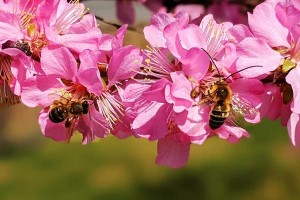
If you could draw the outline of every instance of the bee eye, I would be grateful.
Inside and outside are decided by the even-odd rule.
[[[228,94],[228,90],[225,88],[219,88],[217,92],[218,96],[223,99],[224,97],[224,99],[227,98]]]
[[[82,102],[83,114],[87,114],[89,109],[89,105],[87,101],[84,101]]]

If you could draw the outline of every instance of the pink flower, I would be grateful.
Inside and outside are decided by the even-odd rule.
[[[67,47],[74,52],[79,53],[87,49],[93,50],[97,50],[101,39],[102,34],[97,26],[97,22],[93,14],[86,14],[88,10],[84,6],[83,4],[80,4],[78,0],[72,1],[68,4],[67,0],[62,0],[57,2],[45,2],[41,7],[38,13],[37,17],[40,17],[41,20],[37,20],[37,26],[40,27],[40,30],[31,30],[36,34],[45,34],[46,38],[51,42],[62,45]],[[48,11],[51,9],[51,12]]]
[[[24,80],[28,77],[32,76],[32,73],[26,69],[30,66],[30,59],[21,51],[15,48],[7,48],[9,49],[4,49],[0,51],[0,76],[1,80],[0,87],[0,102],[1,104],[5,103],[9,105],[13,105],[21,102],[20,101],[19,96],[21,92],[21,85]]]
[[[166,39],[164,33],[164,29],[168,26],[175,26],[179,29],[178,30],[183,28],[187,26],[189,22],[189,17],[187,13],[183,12],[180,12],[173,16],[171,14],[161,13],[156,14],[152,16],[151,21],[151,25],[145,27],[144,29],[144,33],[146,40],[150,43],[152,47],[161,47],[166,48]]]
[[[240,72],[244,77],[257,77],[264,78],[263,81],[267,83],[274,83],[279,89],[273,89],[268,85],[266,86],[268,94],[263,97],[268,98],[274,96],[276,99],[271,102],[281,109],[282,123],[288,125],[289,134],[294,145],[297,145],[298,129],[296,128],[297,120],[297,115],[300,114],[300,107],[296,102],[300,102],[299,87],[299,81],[300,75],[298,67],[300,60],[300,33],[298,25],[300,17],[300,11],[292,2],[284,1],[275,1],[268,3],[262,3],[255,8],[253,14],[249,14],[249,21],[250,31],[244,26],[238,26],[232,29],[232,35],[237,43],[237,52],[238,58],[236,62],[236,68],[239,70],[249,66],[258,65],[264,66],[261,68],[254,68],[248,72]],[[280,113],[269,110],[265,112],[269,105],[263,105],[264,113],[272,119],[276,119]],[[270,100],[264,99],[264,103],[270,103]],[[286,108],[290,107],[290,111]]]
[[[157,150],[158,154],[156,158],[156,163],[160,165],[165,165],[174,168],[179,168],[184,166],[187,162],[189,157],[190,145],[190,140],[188,136],[180,132],[177,132],[172,134],[168,135],[164,138],[158,141]]]
[[[41,53],[43,48],[54,43],[64,45],[74,52],[79,53],[86,49],[97,50],[101,36],[101,32],[97,27],[96,19],[91,15],[84,15],[86,11],[83,5],[78,3],[78,1],[73,1],[68,4],[66,0],[60,1],[55,0],[45,1],[40,0],[30,1],[20,0],[22,1],[6,1],[1,3],[0,18],[0,40],[3,50],[3,58],[8,58],[14,62],[10,66],[11,61],[5,62],[6,64],[1,67],[5,72],[2,78],[3,82],[1,91],[3,102],[7,101],[11,104],[18,103],[18,98],[10,94],[20,95],[22,91],[22,82],[27,78],[33,75],[44,73],[39,64]],[[10,86],[13,91],[7,91]],[[23,52],[24,56],[20,54]],[[18,62],[21,56],[20,62]],[[4,90],[4,85],[6,89]]]
[[[300,143],[299,132],[300,134],[300,123],[299,118],[300,120],[300,115],[296,113],[292,113],[290,116],[287,126],[288,130],[289,136],[293,145],[299,145]]]
[[[83,136],[83,143],[85,144],[97,137],[103,138],[107,135],[109,127],[104,117],[97,111],[100,105],[95,103],[96,97],[103,95],[103,86],[101,80],[100,74],[97,67],[84,65],[80,65],[79,69],[76,61],[67,48],[59,46],[49,46],[44,49],[41,56],[42,66],[47,75],[38,75],[28,79],[24,83],[21,98],[24,104],[31,107],[36,106],[40,106],[44,108],[39,115],[39,122],[44,135],[58,141],[69,141],[75,130],[81,132]],[[80,59],[84,61],[84,53]]]
[[[214,77],[214,74],[207,74],[205,77],[195,82],[194,88],[191,92],[182,95],[182,96],[193,95],[195,99],[193,106],[188,109],[186,118],[183,119],[179,125],[180,129],[189,136],[206,138],[215,135],[230,142],[234,142],[244,136],[249,137],[248,133],[244,129],[237,127],[238,123],[236,120],[237,117],[243,117],[247,122],[254,123],[258,123],[260,120],[260,114],[258,110],[261,104],[260,96],[264,93],[264,87],[260,81],[253,79],[238,79],[226,83],[228,90],[232,93],[232,97],[229,98],[230,108],[228,111],[229,116],[225,118],[224,124],[220,126],[215,127],[210,124],[213,115],[214,107],[219,101],[213,100],[214,98],[213,94],[207,93],[218,84],[218,78]],[[226,102],[219,104],[222,105],[226,105]],[[221,88],[221,84],[217,87]],[[198,98],[196,94],[199,94]]]
[[[141,70],[133,79],[140,83],[126,85],[123,94],[128,94],[130,103],[128,108],[132,122],[131,126],[135,136],[159,141],[157,163],[174,167],[181,167],[186,163],[190,143],[202,144],[210,137],[215,135],[232,143],[236,142],[241,138],[250,136],[245,130],[235,125],[234,117],[230,116],[217,128],[211,126],[211,113],[218,100],[212,100],[214,94],[208,93],[213,86],[217,86],[218,81],[226,85],[230,94],[228,104],[233,112],[245,118],[249,123],[257,123],[260,119],[258,109],[261,103],[260,97],[265,89],[259,80],[240,79],[230,76],[226,79],[221,77],[230,75],[229,71],[234,70],[231,66],[236,59],[236,54],[229,56],[229,49],[230,45],[226,45],[227,39],[226,31],[231,27],[231,23],[217,24],[211,15],[205,17],[199,26],[188,23],[185,13],[178,13],[175,18],[165,14],[158,14],[154,16],[151,26],[145,28],[145,34],[150,43],[157,47],[144,50],[146,58]],[[160,44],[155,38],[155,33],[166,40]],[[214,66],[210,59],[214,60],[221,66]],[[228,68],[222,67],[224,63],[229,64]],[[251,92],[247,85],[256,89]],[[138,88],[143,83],[147,85],[142,87]],[[175,158],[182,154],[183,158]],[[167,56],[169,51],[172,56]],[[232,52],[236,51],[232,46]]]

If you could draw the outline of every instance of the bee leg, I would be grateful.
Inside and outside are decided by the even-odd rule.
[[[207,103],[207,100],[205,99],[201,99],[201,101],[200,99],[196,105],[193,106],[199,106]]]
[[[67,135],[66,142],[69,143],[70,143],[71,138],[73,134],[75,126],[75,118],[67,118],[66,123],[65,121],[65,126],[67,130],[66,131],[66,137]]]

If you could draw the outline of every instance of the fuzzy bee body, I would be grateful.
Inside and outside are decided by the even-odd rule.
[[[13,47],[18,49],[25,53],[27,56],[32,56],[32,54],[30,46],[28,42],[17,41],[13,46]]]
[[[18,49],[23,52],[28,56],[32,56],[33,52],[32,54],[31,48],[28,42],[27,42],[20,40],[19,41],[13,42],[14,41],[9,41],[5,42],[2,46],[3,49],[10,48],[14,48]]]
[[[49,112],[49,119],[54,123],[60,123],[66,120],[65,125],[66,128],[69,128],[71,126],[71,122],[75,120],[72,119],[78,118],[80,116],[89,112],[89,105],[88,101],[84,100],[80,101],[73,101],[64,99],[61,101],[56,101],[53,103],[57,105],[53,105]]]
[[[210,99],[214,104],[212,107],[210,114],[209,123],[209,127],[214,130],[222,126],[228,117],[231,110],[231,102],[232,92],[226,81],[227,80],[221,79],[214,84],[208,92],[208,95]]]
[[[68,111],[67,107],[62,106],[58,106],[50,110],[49,115],[49,119],[54,123],[59,123],[65,120],[68,116]]]

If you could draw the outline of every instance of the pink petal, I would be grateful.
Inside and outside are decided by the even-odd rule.
[[[167,124],[171,109],[169,105],[164,104],[160,103],[152,102],[145,106],[134,120],[132,124],[132,126],[133,132],[139,136],[147,135],[149,136],[149,140],[155,140],[159,139],[164,138],[168,131],[168,124]]]
[[[38,121],[39,122],[42,133],[47,137],[48,137],[56,141],[68,141],[67,131],[63,122],[61,123],[53,123],[49,118],[48,109],[45,109],[40,112],[40,113]]]
[[[236,47],[236,45],[232,43],[226,43],[226,45],[224,45],[223,52],[220,52],[223,53],[224,51],[224,56],[223,54],[221,60],[215,61],[216,65],[218,66],[222,66],[222,71],[228,75],[237,71],[236,68],[235,62],[237,58]],[[220,53],[218,54],[220,55]],[[224,69],[226,70],[223,70]],[[230,72],[232,73],[229,73]],[[227,74],[228,73],[230,74]]]
[[[183,72],[188,76],[190,76],[196,79],[197,80],[201,80],[206,74],[210,65],[210,59],[208,55],[202,50],[197,48],[193,48],[188,51],[184,58],[180,59],[183,64],[182,69]]]
[[[103,34],[103,36],[102,36],[100,41],[99,42],[99,50],[106,51],[110,51],[112,50],[112,46],[113,36],[108,34]]]
[[[173,110],[178,113],[191,107],[194,102],[190,95],[191,91],[192,91],[193,87],[192,83],[188,80],[184,74],[179,72],[174,72],[170,74],[173,82],[170,86],[168,85],[167,84],[165,92],[166,100],[167,102],[174,105]]]
[[[52,102],[51,98],[49,98],[49,95],[54,94],[60,89],[64,87],[62,85],[57,79],[57,78],[49,76],[35,76],[31,78],[29,78],[23,82],[22,87],[21,99],[24,104],[30,107],[42,106],[43,107],[48,107]]]
[[[160,165],[165,165],[174,168],[179,168],[184,166],[187,162],[189,157],[190,143],[188,138],[186,135],[183,139],[179,137],[184,134],[178,133],[175,134],[171,134],[160,140],[158,142],[157,150],[158,154],[156,158],[156,163]]]
[[[300,19],[300,10],[296,9],[293,5],[289,5],[289,3],[278,3],[275,8],[276,14],[277,17],[281,24],[287,28],[289,30],[290,30],[299,23]]]
[[[118,50],[115,50],[111,59],[109,63],[107,74],[108,75],[109,83],[108,87],[109,87],[122,81],[130,78],[136,74],[135,70],[137,72],[140,68],[143,58],[140,54],[140,50],[132,46],[128,46]]]
[[[164,38],[163,31],[166,26],[171,23],[175,21],[175,18],[169,14],[163,13],[158,13],[154,15],[153,15],[151,19],[151,25],[144,28],[144,34],[147,41],[154,47],[161,47],[165,48],[166,46],[166,39]]]
[[[227,139],[226,140],[231,143],[235,143],[239,141],[242,137],[249,137],[249,135],[245,129],[238,127],[230,126],[223,124],[218,130],[218,134],[217,132],[218,137],[219,137],[223,139]]]
[[[162,103],[166,103],[165,94],[165,88],[171,83],[166,79],[162,78],[151,85],[151,87],[142,94],[142,98],[148,100],[149,102],[153,101]]]
[[[240,74],[244,77],[251,78],[267,74],[276,69],[281,63],[282,58],[279,52],[275,51],[264,41],[260,39],[254,38],[245,38],[237,47],[237,54],[238,58],[236,62],[237,70],[242,70],[248,67],[253,66],[263,66],[261,67],[254,67],[248,70],[241,71]]]
[[[299,119],[300,121],[300,115],[295,113],[292,113],[288,122],[288,125],[287,125],[289,136],[291,140],[292,144],[296,146],[300,144],[300,126]]]
[[[289,42],[287,40],[288,34],[288,30],[281,24],[276,16],[274,8],[270,4],[266,3],[262,3],[257,6],[254,10],[253,14],[248,14],[249,25],[251,30],[256,37],[264,40],[272,47],[278,47],[282,46],[287,47],[289,48],[290,46]]]
[[[85,14],[80,20],[80,21],[72,25],[69,30],[71,34],[72,33],[76,34],[80,33],[84,33],[88,32],[92,29],[96,27],[97,27],[97,21],[94,15],[92,14]],[[99,29],[99,36],[101,36],[101,32]]]
[[[100,75],[98,68],[94,67],[95,68],[84,69],[86,70],[80,69],[76,75],[74,83],[77,83],[83,85],[87,90],[87,91],[96,95],[99,96],[102,94],[103,88]]]
[[[300,114],[300,80],[300,73],[299,64],[298,66],[290,71],[286,77],[286,81],[292,86],[293,94],[293,98],[294,100],[292,104],[291,105],[291,110],[296,113],[299,114]]]
[[[124,90],[121,90],[119,87],[118,90],[119,94],[122,101],[127,102],[133,102],[142,95],[142,93],[151,87],[151,85],[149,84],[144,84],[135,82],[131,82],[126,86]]]
[[[261,118],[258,108],[261,106],[261,96],[264,92],[264,87],[262,83],[259,80],[255,79],[238,79],[229,85],[232,90],[233,95],[237,97],[238,98],[236,102],[236,104],[242,104],[245,109],[244,108],[245,115],[243,116],[247,122],[252,123],[256,123],[260,122]],[[256,113],[247,113],[248,108],[249,109],[256,109]],[[234,101],[230,102],[233,103]]]
[[[199,49],[202,48],[207,49],[207,44],[205,38],[205,37],[202,31],[198,26],[191,24],[190,26],[182,30],[179,30],[178,33],[178,38],[183,49],[189,50],[190,49],[194,47],[199,48]]]
[[[102,34],[100,30],[98,28],[94,27],[87,32],[86,33],[68,34],[62,35],[58,37],[58,43],[68,48],[72,51],[77,53],[81,53],[83,51],[87,49],[92,50],[98,50],[98,45],[101,40],[101,36]]]
[[[283,101],[282,103],[282,98],[280,89],[272,84],[265,84],[265,92],[262,96],[262,105],[259,109],[260,112],[262,117],[268,116],[266,117],[270,118],[268,119],[275,120],[280,117],[281,113],[281,109],[273,109],[276,108],[281,108]]]
[[[256,95],[262,95],[264,91],[264,87],[262,83],[259,80],[255,79],[238,79],[231,83],[230,82],[230,87],[233,93],[248,93]]]
[[[130,123],[132,122],[131,116],[127,115],[127,113],[125,113],[125,116],[120,119],[123,122],[121,123],[117,123],[114,127],[114,128],[111,132],[113,135],[120,139],[124,139],[129,137],[133,135],[133,133],[131,129]]]
[[[300,9],[300,2],[297,0],[290,0],[296,9],[297,8],[299,11]]]
[[[154,15],[151,18],[151,25],[154,25],[152,26],[157,27],[158,30],[162,32],[165,27],[176,20],[171,14],[163,13],[158,13]]]
[[[244,38],[249,37],[254,37],[249,28],[248,27],[248,26],[241,24],[239,24],[234,26],[228,30],[228,34],[230,35],[230,39],[233,40],[234,43],[238,43],[242,41]]]
[[[192,137],[201,137],[202,144],[206,140],[203,138],[205,138],[209,135],[208,126],[210,110],[211,109],[207,106],[192,106],[188,111],[187,117],[183,114],[178,114],[176,118],[176,121],[180,130],[186,134]]]
[[[283,126],[287,126],[289,119],[290,121],[290,117],[292,113],[292,112],[290,108],[291,107],[291,103],[287,103],[289,104],[282,104],[281,111],[281,125]]]
[[[0,12],[0,43],[2,44],[9,40],[14,41],[16,41],[24,38],[25,37],[21,30],[21,29],[18,23],[19,21],[19,20],[18,16],[7,12],[1,11]]]
[[[124,25],[118,29],[115,35],[112,40],[112,45],[113,49],[118,49],[123,47],[123,44],[127,30],[128,25],[126,25],[128,24]]]
[[[83,144],[87,144],[87,143],[92,141],[96,136],[100,138],[103,138],[107,136],[108,132],[108,125],[105,119],[94,107],[95,106],[90,106],[89,111],[89,113],[82,116],[79,121],[77,126],[77,130],[81,133],[83,134]]]
[[[98,96],[100,96],[102,93],[103,88],[101,79],[97,64],[100,59],[100,52],[95,52],[88,50],[87,50],[80,54],[80,59],[81,63],[80,68],[79,68],[75,78],[77,83],[78,83],[86,87],[89,92],[94,94]]]
[[[153,47],[159,47],[166,48],[166,39],[164,38],[162,30],[159,30],[156,26],[152,25],[145,27],[143,33],[144,31],[145,38],[151,45]]]
[[[58,46],[48,46],[43,49],[41,55],[41,65],[46,75],[52,75],[56,77],[63,78],[70,80],[72,80],[77,70],[77,63],[75,59],[71,53],[66,47]]]
[[[178,37],[178,31],[183,29],[186,28],[187,25],[181,21],[186,21],[184,20],[180,21],[176,21],[166,26],[163,32],[164,38],[165,38],[167,42],[166,44],[169,50],[176,58],[180,58],[185,55],[186,51],[186,50],[182,48],[181,43]],[[177,14],[178,15],[182,13]],[[185,13],[186,15],[188,14],[186,13]]]

